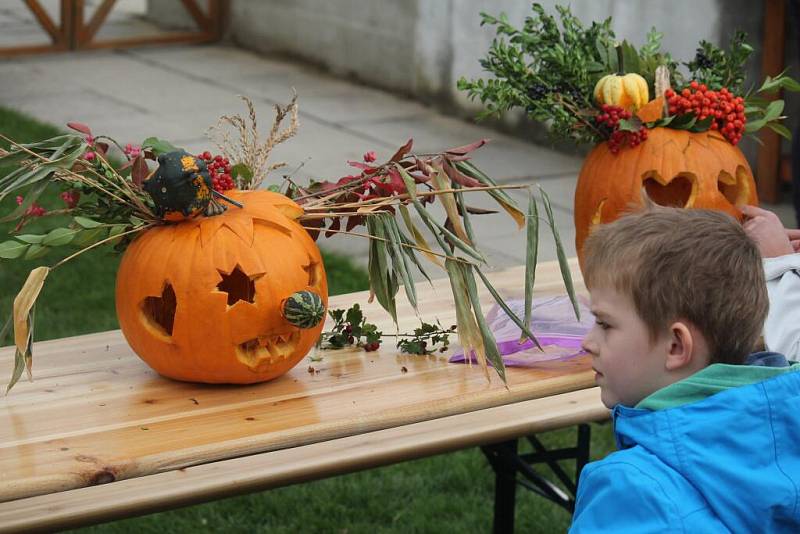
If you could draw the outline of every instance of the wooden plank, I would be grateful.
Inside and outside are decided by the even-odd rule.
[[[211,19],[207,17],[197,5],[194,0],[181,0],[181,2],[201,30],[206,33],[213,34],[213,29],[211,26]],[[209,3],[213,5],[213,0]]]
[[[83,20],[79,18],[78,37],[78,42],[81,47],[89,43],[93,40],[99,29],[106,19],[110,11],[116,2],[116,0],[104,0],[102,4],[96,9],[90,21],[87,25],[83,25]]]
[[[85,43],[82,48],[87,49],[100,49],[123,48],[143,46],[171,44],[198,44],[216,41],[212,34],[197,32],[177,32],[164,35],[159,35],[144,37],[136,37],[109,39]]]
[[[542,362],[531,368],[508,368],[509,386],[507,390],[496,377],[488,384],[480,368],[447,363],[448,354],[426,357],[403,355],[388,346],[372,354],[357,350],[325,351],[321,362],[304,361],[284,376],[270,382],[248,386],[213,386],[177,382],[159,377],[134,355],[118,331],[35,344],[34,383],[20,383],[0,404],[0,501],[50,493],[115,480],[137,477],[203,463],[328,440],[585,388],[594,385],[590,360],[585,356],[562,362]],[[447,279],[436,281],[433,287],[419,286],[420,308],[429,322],[437,318],[444,324],[456,322]],[[375,302],[367,303],[368,292],[332,297],[330,307],[346,308],[359,301],[368,319],[386,332],[395,329],[389,317]],[[564,293],[557,262],[539,265],[536,287],[539,294]],[[525,269],[517,268],[490,275],[499,292],[518,295]],[[420,323],[406,300],[398,299],[399,329],[409,331]],[[13,352],[8,348],[0,350],[0,376],[10,376]],[[571,265],[578,288],[582,284],[576,260]],[[488,304],[489,294],[483,291],[480,298]]]
[[[57,44],[61,38],[61,34],[59,29],[52,20],[46,11],[42,7],[37,0],[25,0],[26,5],[35,16],[40,25],[49,35],[53,44]]]
[[[784,67],[785,15],[785,0],[765,0],[762,49],[762,78],[768,75],[774,76],[780,73]],[[763,143],[758,150],[756,178],[759,200],[771,203],[777,203],[779,199],[779,171],[781,155],[781,138],[769,128],[763,128],[760,133],[760,138]],[[781,97],[776,95],[768,98],[773,100]]]
[[[283,450],[206,464],[108,484],[9,502],[0,503],[0,533],[6,532],[70,528],[203,502],[210,500],[332,476],[514,438],[585,422],[605,420],[610,414],[600,401],[599,387],[578,391],[344,438]]]

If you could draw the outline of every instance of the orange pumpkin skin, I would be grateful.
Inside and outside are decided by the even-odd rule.
[[[624,147],[614,155],[606,143],[598,144],[586,158],[580,172],[575,192],[574,215],[576,234],[576,249],[581,267],[583,266],[583,243],[594,225],[613,221],[628,211],[642,205],[642,187],[656,204],[692,208],[703,208],[720,210],[741,219],[741,213],[737,206],[745,204],[758,205],[756,188],[751,169],[742,152],[715,131],[696,133],[665,128],[655,128],[648,131],[648,139],[635,148]]]
[[[284,300],[297,291],[308,290],[318,293],[327,309],[327,284],[320,250],[296,220],[304,211],[287,197],[267,191],[227,191],[227,195],[243,204],[244,208],[230,206],[223,215],[196,218],[147,230],[130,244],[123,257],[117,274],[116,307],[119,322],[126,339],[135,352],[159,374],[179,380],[212,383],[251,383],[269,380],[285,373],[301,360],[319,337],[325,321],[310,329],[300,329],[287,322],[281,312]]]

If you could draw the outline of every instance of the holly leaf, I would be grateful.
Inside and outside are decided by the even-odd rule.
[[[684,115],[679,115],[671,122],[670,127],[674,129],[678,129],[687,130],[691,129],[697,121],[697,116],[690,114],[682,114]]]
[[[764,113],[764,119],[768,122],[779,118],[784,108],[784,100],[776,100],[769,103]]]
[[[775,122],[769,122],[766,126],[783,137],[788,140],[792,140],[792,134],[790,130],[783,125],[779,123]]]
[[[621,119],[619,122],[619,130],[624,131],[633,132],[637,132],[641,129],[642,125],[642,120],[635,116],[630,119]]]
[[[711,124],[714,119],[714,117],[709,116],[702,120],[698,120],[691,128],[691,132],[702,132],[706,131],[710,128]]]
[[[235,180],[240,176],[246,182],[250,182],[253,177],[253,172],[246,164],[242,163],[238,163],[231,168],[231,177]]]
[[[167,141],[154,137],[149,137],[142,142],[141,146],[143,150],[149,150],[157,156],[162,154],[179,150],[179,149]]]

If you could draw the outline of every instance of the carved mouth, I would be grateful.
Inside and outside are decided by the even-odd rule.
[[[237,358],[245,364],[252,368],[255,368],[267,363],[272,364],[289,357],[294,351],[298,343],[300,335],[299,330],[294,332],[277,334],[269,336],[260,336],[240,344],[236,348]]]

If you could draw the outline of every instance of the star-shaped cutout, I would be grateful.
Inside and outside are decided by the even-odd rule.
[[[229,274],[219,270],[221,278],[221,282],[217,285],[217,289],[228,294],[227,304],[230,306],[241,300],[251,303],[254,303],[256,289],[255,288],[255,281],[263,275],[259,275],[252,277],[243,272],[239,265],[237,265]]]

